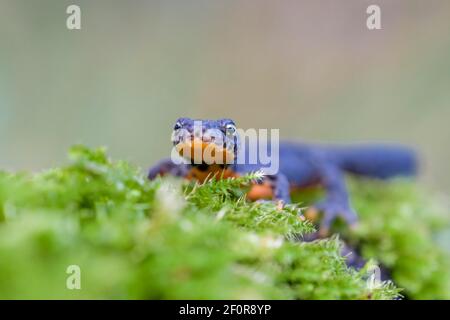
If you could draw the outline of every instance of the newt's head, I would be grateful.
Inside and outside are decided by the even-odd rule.
[[[208,120],[199,120],[187,118],[179,118],[174,126],[172,136],[172,141],[177,152],[184,158],[189,160],[193,164],[231,164],[237,158],[238,136],[237,130],[234,122],[230,119]]]

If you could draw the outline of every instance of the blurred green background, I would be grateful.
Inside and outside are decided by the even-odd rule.
[[[169,154],[171,128],[176,118],[182,116],[207,118],[232,117],[243,128],[280,128],[282,137],[326,142],[395,141],[414,145],[424,157],[423,182],[436,189],[450,194],[450,172],[447,168],[450,156],[450,0],[420,0],[372,1],[355,0],[265,1],[258,0],[124,1],[0,0],[0,168],[12,170],[39,170],[62,162],[70,145],[82,142],[90,146],[106,145],[114,157],[130,160],[146,168],[158,159]],[[366,27],[366,7],[374,3],[381,5],[383,30],[369,31]],[[77,3],[82,9],[82,31],[69,31],[66,27],[66,6]]]

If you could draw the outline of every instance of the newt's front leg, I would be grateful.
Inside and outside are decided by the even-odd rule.
[[[344,219],[346,223],[352,227],[354,227],[358,220],[356,213],[351,206],[343,172],[337,167],[333,165],[326,164],[318,166],[318,169],[320,180],[326,191],[325,199],[317,203],[307,210],[305,216],[313,221],[320,211],[323,215],[320,227],[319,235],[326,236],[329,232],[331,225],[336,218],[340,217]]]
[[[152,180],[156,178],[157,176],[172,175],[170,176],[184,177],[186,176],[189,170],[185,164],[176,164],[169,158],[161,161],[151,168],[150,169],[148,175],[148,179]]]
[[[275,201],[281,205],[291,202],[290,195],[290,186],[288,180],[285,175],[281,174],[275,175],[269,175],[265,176],[261,181],[251,186],[250,190],[247,194],[247,199],[252,201],[265,200],[271,200]]]

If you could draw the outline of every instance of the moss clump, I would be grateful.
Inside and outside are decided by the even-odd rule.
[[[414,299],[450,299],[450,256],[435,240],[435,236],[440,232],[449,228],[449,216],[438,200],[413,184],[403,181],[398,181],[391,184],[353,182],[351,190],[355,193],[354,204],[361,216],[361,224],[356,233],[350,235],[350,240],[360,247],[363,256],[375,258],[390,270],[391,276],[397,285],[405,288],[405,296]]]
[[[313,227],[299,218],[299,209],[293,205],[280,211],[271,203],[249,203],[244,201],[242,186],[259,177],[258,173],[237,179],[210,182],[200,185],[169,178],[148,182],[138,169],[125,162],[111,162],[103,149],[91,150],[78,146],[70,149],[70,165],[36,174],[0,173],[0,298],[61,298],[65,299],[88,298],[189,299],[391,299],[398,296],[398,290],[389,281],[374,286],[367,286],[364,271],[356,271],[347,267],[340,253],[341,242],[336,238],[309,243],[293,242],[293,235],[312,232]],[[78,265],[81,269],[81,290],[66,289],[67,269],[68,265]]]
[[[339,231],[345,241],[354,246],[365,259],[374,259],[385,268],[396,285],[404,289],[401,294],[411,299],[450,299],[450,254],[436,242],[436,236],[441,232],[448,232],[450,224],[450,217],[447,210],[443,207],[441,201],[410,181],[398,180],[387,182],[372,180],[363,180],[349,179],[348,183],[353,205],[360,218],[359,226],[354,232],[350,232],[338,222],[335,226],[335,231]],[[312,190],[307,193],[296,194],[296,200],[302,200],[307,207],[322,196],[322,192],[318,190]]]

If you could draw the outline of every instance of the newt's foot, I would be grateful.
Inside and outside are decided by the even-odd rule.
[[[356,227],[358,220],[357,213],[347,205],[334,201],[326,200],[316,204],[308,209],[305,213],[305,217],[309,220],[313,222],[317,221],[319,217],[319,213],[322,213],[322,219],[318,233],[320,237],[325,237],[329,235],[329,231],[331,226],[335,219],[339,217],[343,219],[352,229]]]
[[[283,200],[279,200],[275,203],[277,203],[277,210],[281,211],[284,207],[285,205],[284,201]]]

